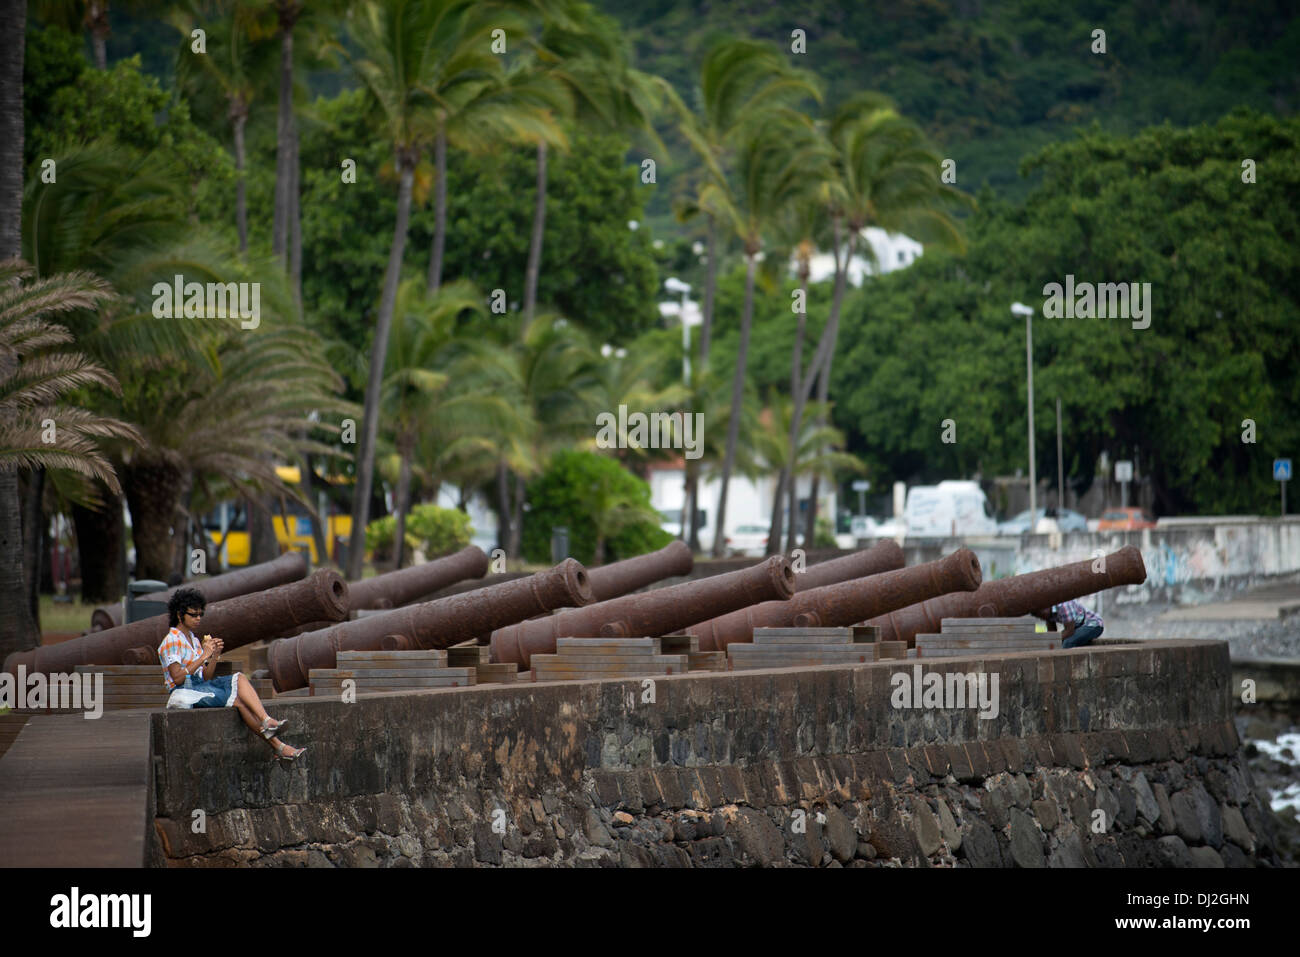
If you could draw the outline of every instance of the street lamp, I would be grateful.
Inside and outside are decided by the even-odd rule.
[[[1016,316],[1024,316],[1026,321],[1026,344],[1027,366],[1028,400],[1029,481],[1029,527],[1032,532],[1036,524],[1036,492],[1035,447],[1033,408],[1032,341],[1032,324],[1033,308],[1016,301],[1010,307],[1011,313]]]
[[[691,369],[690,362],[690,342],[689,327],[687,321],[687,309],[688,295],[691,289],[691,285],[674,277],[668,277],[664,283],[665,289],[672,293],[681,293],[682,301],[680,317],[682,330],[683,352],[683,376],[684,384],[689,386]]]

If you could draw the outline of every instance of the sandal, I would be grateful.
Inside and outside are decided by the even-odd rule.
[[[301,757],[305,752],[306,748],[294,748],[281,740],[280,747],[276,749],[276,760],[288,762],[292,762]],[[293,754],[285,754],[286,749],[293,751]]]
[[[274,720],[268,715],[262,722],[258,732],[266,739],[269,740],[277,736],[288,723],[287,719],[277,721],[274,727],[269,726],[268,722]]]

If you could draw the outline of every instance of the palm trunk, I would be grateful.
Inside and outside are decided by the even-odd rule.
[[[294,298],[294,303],[301,316],[302,298],[302,244],[301,229],[299,139],[295,120],[292,125],[291,142],[291,163],[290,168],[291,178],[289,196],[289,275]]]
[[[801,391],[806,400],[811,391],[813,377],[817,377],[818,389],[818,400],[824,409],[828,400],[831,365],[837,341],[838,325],[849,265],[855,251],[858,227],[851,225],[844,260],[837,264],[836,282],[829,319],[811,369],[808,380]],[[811,548],[814,534],[820,481],[820,477],[814,473],[810,492],[809,505],[805,520],[805,545]],[[838,223],[836,223],[836,245],[838,249]],[[817,373],[820,358],[820,375]]]
[[[106,54],[106,40],[110,30],[108,19],[108,3],[90,2],[87,7],[86,20],[90,29],[94,57],[97,67],[102,71],[107,69]]]
[[[10,38],[0,45],[0,261],[21,255],[20,215],[23,184],[23,71],[26,0],[0,0],[0,35]],[[15,471],[0,470],[0,661],[10,653],[35,647],[39,640],[39,632],[26,604],[26,579],[23,556],[18,477]],[[0,364],[17,362],[13,357],[0,358]],[[6,378],[13,368],[0,370]]]
[[[276,180],[273,216],[272,251],[288,267],[287,253],[291,207],[289,198],[292,184],[292,140],[293,114],[292,110],[293,20],[296,16],[281,2],[277,4],[279,10],[281,46],[277,127]]]
[[[509,489],[509,474],[504,461],[498,463],[496,477],[499,525],[498,532],[498,547],[507,552],[511,536],[511,505]]]
[[[257,499],[245,499],[248,516],[249,544],[249,564],[260,564],[274,559],[280,555],[280,543],[275,531],[273,515],[268,495]]]
[[[378,423],[380,394],[402,260],[408,231],[414,168],[419,158],[414,152],[398,151],[398,166],[400,170],[399,190],[395,225],[371,354],[369,376],[366,387],[363,426],[357,462],[357,481],[354,494],[352,531],[348,559],[347,579],[354,580],[361,578],[365,545],[365,527],[369,518],[369,509],[374,473],[374,455]]]
[[[317,499],[315,493],[312,466],[310,455],[304,453],[300,469],[300,483],[302,494],[312,513],[312,533],[318,564],[323,564],[329,560],[328,545],[325,538],[325,524],[328,516],[317,511]]]
[[[0,261],[21,256],[21,213],[24,173],[23,76],[26,0],[0,0],[0,35],[10,38],[0,45]],[[6,503],[3,512],[16,515],[16,509],[7,507],[15,503]],[[0,594],[0,605],[8,604]]]
[[[428,293],[433,296],[439,292],[441,284],[445,243],[446,221],[446,138],[445,125],[440,124],[435,139],[435,228],[426,283]]]
[[[20,486],[21,519],[23,538],[23,562],[28,608],[39,631],[40,609],[39,599],[43,568],[48,565],[47,554],[42,547],[45,540],[45,525],[42,504],[43,492],[45,484],[45,469],[40,468],[20,473]]]
[[[709,215],[706,219],[707,228],[706,239],[706,278],[702,311],[702,320],[699,344],[699,366],[702,371],[706,371],[711,342],[711,331],[717,274],[716,261],[716,229],[713,217]]]
[[[73,505],[72,518],[75,526],[82,585],[81,598],[84,604],[114,603],[122,599],[126,589],[126,571],[125,552],[126,532],[123,514],[123,495],[111,493],[101,482],[96,482],[96,490],[103,503],[102,508],[97,511]]]
[[[247,105],[239,104],[232,107],[232,117],[235,153],[235,161],[237,177],[236,188],[236,214],[240,256],[247,252],[248,238],[245,169],[246,160],[245,137],[245,128],[247,120]]]
[[[510,534],[510,540],[507,552],[508,557],[517,560],[521,557],[522,527],[523,506],[525,497],[526,483],[522,475],[514,475],[515,483]]]
[[[539,140],[537,147],[536,193],[533,224],[525,277],[524,304],[524,330],[531,324],[534,315],[544,231],[547,184],[547,144],[545,140]]]
[[[0,470],[0,594],[4,599],[0,612],[0,661],[11,653],[35,647],[39,641],[39,632],[26,600],[26,577],[24,573],[18,478],[15,471]]]
[[[395,503],[396,511],[394,545],[394,569],[401,569],[404,557],[406,520],[409,509],[409,503],[411,480],[411,460],[413,452],[414,436],[404,438],[399,443],[400,467]]]
[[[820,489],[820,474],[815,471],[812,475],[808,507],[805,517],[805,526],[804,539],[806,547],[812,547],[814,542],[819,493]],[[818,392],[818,401],[824,409],[828,394],[829,368],[824,366],[819,377]],[[824,416],[820,416],[819,424],[824,422]]]
[[[803,403],[800,396],[802,380],[802,356],[807,320],[806,309],[798,316],[796,337],[794,345],[791,374],[791,397],[794,404],[788,441],[787,468],[789,472],[788,501],[788,545],[792,550],[797,544],[798,462],[798,439],[802,426]],[[807,285],[810,271],[804,262],[800,268],[800,284],[803,302],[807,302]],[[812,544],[805,539],[805,548]]]
[[[174,572],[176,548],[184,542],[184,528],[180,524],[179,505],[184,479],[181,469],[169,463],[153,462],[129,465],[123,471],[123,483],[132,520],[132,531],[136,552],[137,578],[168,581]]]
[[[739,429],[752,318],[754,285],[756,268],[755,252],[746,250],[746,286],[739,345],[733,382],[730,416],[724,458],[712,553],[715,558],[722,555],[725,541],[726,513],[729,481],[734,461]]]

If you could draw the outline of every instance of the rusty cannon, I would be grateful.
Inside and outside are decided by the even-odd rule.
[[[478,579],[487,574],[489,557],[478,546],[470,546],[453,554],[414,566],[377,575],[371,578],[349,583],[350,602],[353,610],[387,607],[396,608],[466,579]]]
[[[231,571],[195,582],[187,582],[166,590],[136,597],[136,604],[149,614],[167,615],[166,603],[174,592],[182,587],[199,587],[209,604],[304,579],[309,571],[307,559],[301,552],[287,552],[271,561]],[[91,633],[122,625],[124,620],[122,602],[97,608],[92,612]],[[158,605],[154,609],[145,602]]]
[[[666,578],[686,575],[692,572],[694,561],[690,548],[683,541],[675,540],[663,548],[653,552],[589,569],[588,574],[595,601],[601,602],[633,592]]]
[[[787,560],[780,556],[774,556],[750,568],[638,594],[628,595],[582,608],[563,611],[549,617],[515,624],[494,631],[490,638],[492,662],[514,662],[524,668],[529,667],[532,654],[556,652],[556,639],[562,637],[654,637],[673,632],[709,614],[723,613],[764,601],[789,599],[795,589],[795,576]]]
[[[1105,556],[984,583],[975,592],[950,594],[923,601],[871,619],[866,623],[881,627],[880,641],[914,641],[916,634],[940,633],[943,618],[1018,617],[1042,608],[1122,585],[1140,584],[1146,580],[1146,570],[1140,551],[1131,545]]]
[[[409,647],[428,649],[446,648],[553,609],[589,605],[593,599],[586,569],[574,559],[568,559],[547,571],[463,594],[400,608],[273,642],[268,649],[268,667],[277,690],[284,692],[308,685],[310,670],[334,668],[338,652],[400,648],[396,635],[406,639]]]
[[[319,569],[306,579],[207,605],[200,632],[221,638],[229,650],[263,639],[272,638],[297,625],[310,621],[345,619],[349,609],[347,583],[332,569]],[[4,669],[15,673],[18,665],[25,665],[29,673],[71,673],[77,664],[121,664],[130,652],[131,660],[157,660],[156,650],[168,630],[168,618],[156,616],[59,643],[9,655]],[[134,649],[146,649],[153,654],[137,653]],[[204,586],[193,586],[203,593]]]
[[[977,556],[968,549],[961,549],[940,560],[908,568],[904,568],[798,592],[788,601],[764,602],[688,626],[683,630],[700,638],[700,651],[722,651],[731,643],[752,641],[754,628],[763,627],[830,627],[845,626],[932,597],[954,592],[972,593],[981,585],[982,573]]]
[[[800,592],[903,568],[905,564],[904,552],[895,541],[887,539],[877,543],[870,548],[858,551],[850,555],[816,564],[796,574],[796,591]]]

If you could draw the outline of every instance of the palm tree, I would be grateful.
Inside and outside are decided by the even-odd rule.
[[[19,472],[40,469],[67,469],[99,480],[120,494],[117,475],[97,442],[105,438],[139,442],[140,434],[129,424],[74,406],[59,404],[64,395],[79,389],[99,386],[120,394],[120,385],[110,372],[81,354],[56,349],[75,340],[70,329],[46,318],[52,314],[91,309],[111,296],[110,286],[86,273],[70,273],[24,283],[33,270],[15,258],[0,262],[0,475],[11,484]],[[0,656],[36,645],[37,626],[23,591],[23,568],[9,565],[22,554],[5,549],[4,585],[7,595],[17,591],[21,598],[8,607],[0,634]],[[4,519],[15,526],[18,511]],[[21,532],[14,538],[21,544]]]
[[[565,319],[553,314],[541,314],[524,330],[521,316],[513,325],[501,327],[501,343],[507,361],[488,376],[499,394],[507,396],[520,415],[498,438],[496,474],[500,543],[510,558],[517,558],[520,552],[523,508],[527,478],[540,472],[553,450],[573,443],[593,428],[599,358],[584,335]]]
[[[208,361],[208,337],[193,335],[193,324],[152,315],[152,289],[155,281],[170,283],[178,272],[198,281],[228,281],[245,277],[230,270],[234,257],[207,233],[189,221],[184,179],[173,171],[168,157],[160,152],[141,156],[121,146],[93,143],[73,148],[55,158],[62,176],[51,185],[30,177],[24,191],[22,223],[24,252],[40,277],[82,269],[104,278],[120,297],[97,313],[77,312],[66,319],[83,351],[117,374],[131,396],[149,387],[156,368],[171,370]],[[105,506],[96,510],[74,503],[72,513],[77,532],[85,601],[117,601],[125,590],[126,532],[122,496],[98,481],[96,494]],[[96,398],[100,411],[135,421],[105,395]]]
[[[665,340],[661,330],[646,334],[624,349],[610,350],[594,371],[594,380],[589,394],[595,411],[613,413],[616,418],[620,405],[636,411],[668,411],[683,407],[690,397],[689,388],[673,379],[666,385],[661,385],[664,367],[671,368],[674,352],[680,357],[680,345],[674,350],[676,336]],[[618,435],[618,447],[609,453],[637,473],[643,473],[645,462],[653,456],[672,455],[671,451],[665,453],[635,445],[625,431]],[[596,440],[592,436],[587,443],[596,448]]]
[[[960,251],[964,247],[959,228],[948,212],[948,207],[973,207],[971,197],[942,182],[939,175],[941,157],[929,146],[917,125],[898,114],[891,102],[880,94],[865,92],[851,98],[839,107],[831,121],[828,136],[835,153],[835,177],[827,192],[837,268],[830,315],[819,346],[797,396],[796,418],[817,380],[818,400],[825,408],[847,272],[862,230],[869,226],[904,233],[924,243]],[[810,506],[806,516],[805,541],[811,541],[816,517],[819,478],[814,476]],[[847,243],[841,236],[847,228]]]
[[[807,410],[816,421],[806,421],[795,431],[793,415],[795,401],[788,397],[775,394],[769,397],[767,420],[755,439],[759,454],[768,467],[793,478],[801,474],[810,474],[833,479],[837,473],[866,471],[863,465],[855,456],[841,452],[845,442],[843,432],[825,423],[824,411],[817,403]],[[775,532],[769,534],[769,554],[778,554],[782,549],[771,550],[771,538],[780,536],[780,530],[774,525]],[[792,529],[787,541],[788,548],[793,548],[798,540]],[[792,447],[788,438],[791,431],[796,432],[796,442]],[[813,541],[805,537],[805,546]]]
[[[191,32],[199,21],[199,9],[209,5],[199,2],[173,10],[168,18],[182,37],[176,63],[178,84],[192,102],[202,94],[205,86],[213,86],[225,103],[227,117],[231,125],[236,174],[236,220],[240,253],[247,251],[247,207],[244,169],[246,165],[245,131],[260,79],[268,72],[266,60],[268,31],[258,3],[232,2],[219,20],[202,19],[208,34],[209,53],[197,56],[190,51]]]
[[[484,299],[470,282],[462,281],[443,287],[437,295],[429,299],[422,280],[405,280],[399,289],[392,343],[390,347],[383,390],[386,416],[400,463],[396,495],[395,567],[402,567],[405,527],[411,501],[411,485],[422,433],[438,428],[444,445],[422,477],[435,490],[441,479],[439,459],[455,453],[475,438],[511,419],[508,403],[482,383],[485,357],[463,327],[462,317],[485,314]]]
[[[764,127],[775,110],[809,96],[820,99],[818,82],[811,73],[790,67],[787,59],[772,44],[746,39],[727,38],[714,45],[704,57],[693,112],[674,96],[669,99],[678,112],[681,133],[704,164],[704,175],[694,198],[677,204],[677,216],[683,221],[703,214],[706,228],[706,274],[699,341],[698,368],[707,368],[710,349],[719,249],[716,216],[705,204],[703,190],[710,184],[725,190],[730,154],[752,129]],[[694,503],[698,496],[698,473],[687,463],[687,499]],[[697,508],[691,507],[688,541],[693,549],[699,551]]]
[[[724,534],[730,476],[740,427],[740,414],[752,321],[756,258],[763,247],[764,234],[786,205],[797,199],[810,188],[806,171],[821,161],[821,149],[806,118],[796,112],[785,110],[773,115],[771,122],[754,132],[744,146],[737,162],[739,182],[738,195],[734,196],[721,184],[709,182],[701,192],[701,206],[728,224],[742,244],[746,260],[745,296],[740,329],[740,339],[733,381],[731,409],[716,517],[716,529]],[[722,555],[723,541],[720,534],[715,536],[713,551],[715,557]]]
[[[422,81],[433,126],[435,224],[427,275],[428,292],[435,295],[441,287],[446,230],[446,154],[449,145],[475,153],[491,152],[505,143],[540,138],[562,144],[566,142],[551,113],[563,107],[563,93],[557,86],[523,67],[506,72],[502,57],[492,50],[493,32],[501,28],[510,36],[523,37],[528,23],[522,14],[542,11],[549,5],[532,0],[496,0],[490,3],[473,0],[429,0],[425,14],[431,26],[422,56],[428,62]]]
[[[398,199],[393,238],[387,264],[372,346],[357,464],[347,578],[360,579],[374,472],[374,454],[383,374],[408,228],[415,166],[434,137],[430,90],[438,66],[433,42],[439,25],[424,5],[400,0],[387,0],[349,9],[351,36],[360,54],[349,59],[380,112],[385,134],[393,145],[398,182]]]
[[[646,133],[664,161],[669,151],[653,128],[653,119],[665,97],[680,104],[671,86],[663,79],[631,68],[629,44],[614,19],[596,12],[587,2],[566,3],[561,17],[548,18],[539,41],[533,46],[534,62],[530,67],[542,78],[555,80],[566,94],[565,111],[578,125],[602,132],[620,132],[628,129]],[[537,165],[537,192],[526,271],[523,304],[525,323],[531,322],[535,311],[545,223],[548,137],[536,137]]]

